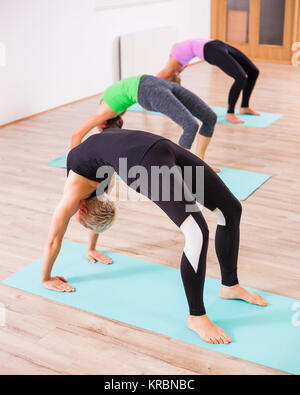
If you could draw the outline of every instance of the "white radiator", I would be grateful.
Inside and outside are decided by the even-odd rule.
[[[119,44],[120,45],[119,52],[119,79],[142,74],[156,75],[167,63],[171,49],[174,43],[176,43],[178,36],[178,29],[175,27],[166,27],[157,29],[142,31],[121,36]]]

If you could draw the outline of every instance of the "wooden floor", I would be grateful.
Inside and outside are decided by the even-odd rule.
[[[260,64],[261,74],[252,104],[257,110],[284,114],[283,118],[267,129],[259,129],[219,124],[207,156],[208,162],[218,165],[273,174],[273,178],[269,181],[244,203],[240,257],[240,279],[243,285],[294,298],[300,299],[300,211],[300,110],[300,69],[282,65]],[[7,308],[7,326],[0,328],[0,374],[281,374],[276,371],[126,325],[80,311],[0,285],[0,302]],[[19,270],[41,256],[46,239],[51,215],[61,195],[65,178],[65,171],[47,166],[48,161],[66,153],[72,132],[88,116],[94,111],[99,99],[93,98],[5,128],[0,130],[0,280]],[[182,235],[165,215],[150,202],[120,204],[117,222],[112,229],[103,235],[100,248],[178,268],[184,241]],[[184,72],[183,84],[211,105],[225,106],[231,80],[218,70],[206,64],[192,66]],[[125,126],[161,134],[177,142],[181,132],[179,127],[166,118],[127,112]],[[207,276],[220,278],[213,240],[216,220],[211,213],[205,212],[211,231]],[[81,243],[86,243],[86,231],[72,220],[66,239]]]

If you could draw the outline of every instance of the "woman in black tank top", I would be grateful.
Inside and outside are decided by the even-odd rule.
[[[216,237],[216,252],[220,265],[222,278],[221,297],[225,299],[241,299],[253,304],[265,306],[266,302],[262,297],[239,286],[237,270],[239,243],[239,228],[242,209],[240,203],[211,168],[196,156],[163,137],[140,131],[112,129],[106,129],[103,133],[92,136],[71,151],[67,159],[68,175],[63,196],[54,214],[44,258],[41,279],[46,288],[60,292],[75,292],[74,288],[61,277],[51,278],[51,272],[71,217],[75,215],[81,224],[90,230],[90,238],[88,250],[88,258],[94,262],[98,260],[108,264],[112,263],[108,258],[95,250],[99,234],[111,226],[115,213],[114,203],[106,195],[104,191],[110,192],[113,172],[117,172],[128,185],[149,198],[165,212],[184,234],[186,243],[181,260],[181,273],[189,308],[188,327],[195,332],[206,342],[218,344],[227,344],[231,342],[231,338],[211,321],[206,314],[203,298],[209,233],[206,222],[196,202],[198,202],[217,214],[218,222]],[[184,176],[187,167],[191,170],[188,183]],[[100,200],[94,196],[96,190]],[[201,198],[204,190],[204,200]],[[178,199],[178,192],[182,193]]]

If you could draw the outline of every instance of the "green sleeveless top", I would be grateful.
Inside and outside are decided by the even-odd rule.
[[[102,99],[109,107],[112,110],[118,114],[120,114],[125,111],[130,107],[138,102],[138,92],[141,79],[144,75],[142,75],[135,77],[130,77],[122,80],[114,84],[105,90]]]

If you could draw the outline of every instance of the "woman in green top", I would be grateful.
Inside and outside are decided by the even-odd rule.
[[[107,125],[107,121],[114,119],[122,114],[133,105],[138,103],[144,108],[149,111],[159,112],[169,117],[183,128],[183,133],[179,141],[179,145],[186,149],[190,150],[197,134],[198,134],[196,152],[197,156],[204,160],[205,153],[212,137],[217,119],[216,113],[197,96],[193,93],[175,83],[149,75],[139,75],[141,76],[127,78],[118,82],[110,87],[104,92],[101,103],[97,112],[80,126],[76,132],[72,135],[72,148],[80,144],[84,136],[92,129],[97,126],[101,132]],[[203,123],[200,127],[196,118]]]

